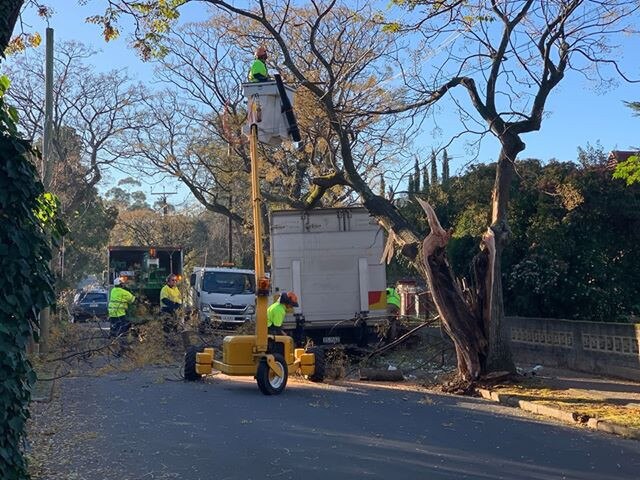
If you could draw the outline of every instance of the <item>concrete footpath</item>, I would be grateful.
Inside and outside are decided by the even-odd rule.
[[[634,439],[640,439],[640,384],[632,381],[601,377],[585,373],[553,368],[543,367],[533,374],[531,369],[523,369],[529,374],[521,378],[521,383],[500,385],[489,388],[478,388],[477,392],[483,398],[569,423]]]

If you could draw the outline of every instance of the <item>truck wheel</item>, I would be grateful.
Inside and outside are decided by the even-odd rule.
[[[202,379],[202,376],[196,372],[196,354],[203,351],[203,346],[192,346],[186,351],[184,359],[184,381],[198,381]]]
[[[258,386],[261,392],[266,395],[276,395],[281,393],[284,389],[286,385],[288,377],[288,368],[283,356],[279,354],[273,354],[275,362],[279,364],[283,370],[283,376],[281,377],[275,374],[270,368],[266,360],[261,360],[258,366],[256,377]]]
[[[315,382],[322,382],[325,377],[325,353],[323,349],[318,347],[313,347],[307,350],[308,353],[313,353],[315,357],[315,365],[313,374],[308,376],[308,380]]]

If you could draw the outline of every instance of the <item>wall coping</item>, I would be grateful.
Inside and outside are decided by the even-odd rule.
[[[636,329],[640,329],[640,323],[613,322],[602,322],[582,320],[561,319],[557,318],[547,317],[536,317],[514,316],[506,315],[505,318],[508,319],[536,320],[558,322],[576,323],[593,325],[597,324],[602,325],[614,325],[631,326],[635,326]]]

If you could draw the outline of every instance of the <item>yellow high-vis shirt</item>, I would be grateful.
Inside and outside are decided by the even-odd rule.
[[[166,298],[172,302],[177,303],[182,303],[181,295],[178,287],[171,287],[168,285],[164,285],[161,290],[160,295],[160,301],[162,305],[162,299]]]

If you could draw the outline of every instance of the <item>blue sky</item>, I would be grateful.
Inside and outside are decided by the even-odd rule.
[[[624,105],[623,101],[640,101],[640,83],[633,84],[621,83],[616,87],[604,92],[597,93],[593,86],[573,72],[569,72],[550,97],[547,104],[547,116],[543,122],[541,130],[524,136],[527,147],[519,158],[538,158],[544,161],[554,158],[564,161],[575,160],[578,147],[599,142],[605,150],[626,149],[633,146],[640,147],[640,117],[634,117],[631,110]],[[101,39],[99,26],[84,23],[84,19],[88,16],[102,13],[105,2],[93,0],[82,6],[77,4],[76,0],[49,0],[45,2],[57,11],[49,23],[55,30],[56,41],[67,40],[79,40],[102,50],[94,59],[95,65],[100,69],[127,67],[132,77],[145,81],[153,79],[153,66],[140,60],[136,53],[127,47],[126,31],[118,40],[106,43]],[[626,37],[621,59],[631,77],[640,79],[640,39],[636,37]],[[448,147],[449,156],[453,157],[452,172],[456,172],[471,159],[461,142]],[[208,17],[207,7],[201,3],[192,3],[182,10],[181,18],[185,21],[203,20]],[[485,162],[495,160],[499,151],[499,143],[493,138],[486,138],[477,160]],[[31,14],[23,19],[32,26],[27,30],[44,32],[45,23]],[[436,147],[438,142],[425,133],[424,140],[425,150],[430,150],[432,144]],[[448,119],[444,116],[440,125],[446,131],[449,125],[454,125],[455,119]],[[179,187],[172,181],[163,184],[168,191]],[[152,191],[158,192],[163,189],[156,184]],[[119,177],[116,172],[111,178],[115,180]],[[427,131],[434,126],[426,125]],[[144,189],[150,193],[151,186]],[[186,193],[181,195],[183,201]]]

